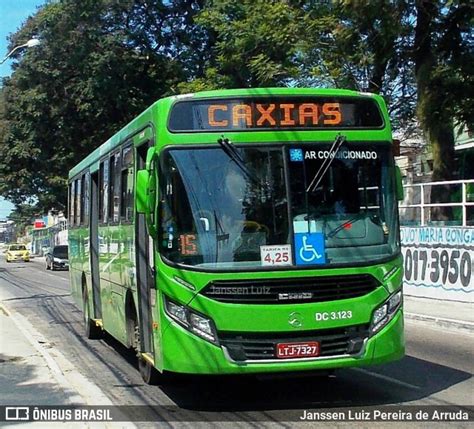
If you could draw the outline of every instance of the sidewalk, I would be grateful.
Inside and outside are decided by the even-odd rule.
[[[22,405],[32,404],[37,405],[65,405],[78,404],[83,402],[82,398],[78,396],[76,392],[69,388],[62,378],[62,373],[58,370],[41,350],[41,342],[36,347],[34,342],[30,341],[15,322],[11,313],[0,305],[0,377],[8,382],[2,383],[1,404],[17,404],[21,401]]]
[[[440,327],[468,330],[474,333],[474,308],[473,303],[468,303],[417,297],[404,295],[404,315],[407,320],[421,321],[434,324]]]
[[[113,405],[97,386],[82,376],[55,346],[49,343],[23,316],[8,309],[4,304],[0,303],[0,379],[8,382],[2,382],[0,405],[71,405]]]

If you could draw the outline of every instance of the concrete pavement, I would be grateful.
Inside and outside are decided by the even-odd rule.
[[[2,393],[0,403],[4,405],[17,403],[20,396],[24,402],[23,405],[29,404],[40,405],[67,405],[83,403],[82,398],[65,382],[64,377],[54,361],[43,349],[42,344],[34,340],[30,333],[25,333],[15,316],[8,311],[5,307],[0,305],[0,376],[2,380]]]
[[[112,403],[99,388],[80,373],[64,356],[59,350],[42,335],[20,314],[9,310],[6,305],[0,303],[0,376],[2,388],[0,401],[0,405],[18,404],[18,399],[21,398],[22,405],[112,405]]]
[[[35,330],[24,317],[17,313],[9,311],[5,304],[0,304],[0,378],[7,382],[2,383],[2,396],[0,404],[15,404],[21,396],[23,404],[46,405],[85,405],[89,403],[108,405],[112,404],[96,386],[89,382],[71,366],[60,352]],[[474,331],[472,304],[446,301],[438,301],[432,299],[404,296],[405,318],[412,321],[434,323],[440,327],[460,329]]]
[[[474,318],[473,303],[442,300],[438,300],[430,298],[415,297],[404,295],[404,310],[405,320],[424,322],[450,329],[459,329],[474,332]]]

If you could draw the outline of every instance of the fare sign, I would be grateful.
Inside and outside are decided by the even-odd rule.
[[[292,265],[292,258],[291,245],[264,245],[260,247],[261,260],[262,266],[277,266]]]

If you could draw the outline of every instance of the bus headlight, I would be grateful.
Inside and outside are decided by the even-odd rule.
[[[189,311],[189,317],[191,329],[194,333],[212,342],[216,341],[213,330],[212,323],[210,320],[193,312]]]
[[[188,330],[198,336],[214,344],[218,345],[216,331],[212,320],[194,311],[183,305],[175,303],[165,296],[164,298],[165,310],[169,317]]]
[[[394,316],[396,312],[400,307],[402,302],[402,289],[393,294],[380,306],[374,311],[372,318],[370,329],[370,335],[372,336],[383,328]]]
[[[182,324],[187,324],[187,321],[186,310],[184,306],[178,305],[166,299],[166,308],[167,312],[173,319]]]

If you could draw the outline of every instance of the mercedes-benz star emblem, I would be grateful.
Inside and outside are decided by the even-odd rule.
[[[296,327],[301,327],[303,324],[303,318],[301,314],[297,312],[291,312],[288,319],[288,323],[293,327],[298,328]]]

